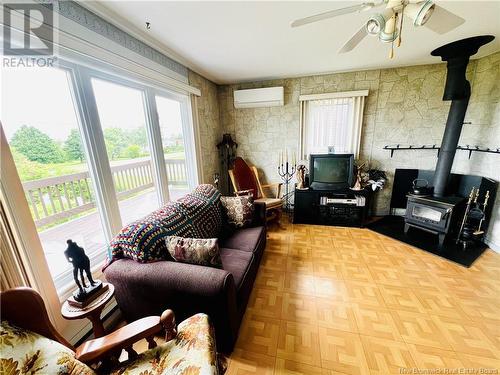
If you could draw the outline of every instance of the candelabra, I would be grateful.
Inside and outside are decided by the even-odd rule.
[[[283,197],[284,203],[284,208],[285,212],[290,213],[292,205],[291,200],[291,196],[292,192],[289,188],[290,183],[296,171],[296,167],[297,167],[295,163],[292,164],[287,161],[281,162],[278,166],[278,174],[282,180],[285,186],[285,193]]]

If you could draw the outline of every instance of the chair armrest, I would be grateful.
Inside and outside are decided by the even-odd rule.
[[[248,195],[252,193],[252,190],[250,189],[246,189],[248,190],[244,190],[236,191],[234,192],[235,196],[243,196]]]
[[[137,341],[144,339],[152,340],[152,336],[163,330],[166,330],[166,342],[176,337],[175,315],[172,310],[165,310],[161,316],[150,316],[135,321],[103,337],[91,340],[85,342],[76,349],[75,358],[85,363],[94,363],[107,357],[115,354],[123,349],[129,349]],[[150,347],[155,347],[153,346],[150,341]]]
[[[283,183],[273,183],[269,184],[266,184],[261,186],[262,189],[267,188],[275,188],[276,190],[276,194],[275,198],[277,198],[277,199],[281,197],[281,190]]]

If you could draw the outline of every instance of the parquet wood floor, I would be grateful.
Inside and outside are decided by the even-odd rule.
[[[400,374],[400,368],[439,369],[488,368],[500,371],[500,255],[488,249],[469,270],[441,258],[365,229],[285,224],[283,228],[270,227],[267,246],[244,318],[235,350],[229,358],[227,374],[296,374],[319,375],[348,374]]]

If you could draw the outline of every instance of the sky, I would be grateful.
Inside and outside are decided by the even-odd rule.
[[[41,69],[33,68],[17,69],[3,69],[1,86],[2,94],[2,105],[1,120],[9,141],[16,130],[23,125],[32,125],[49,135],[52,139],[64,141],[72,129],[78,127],[77,119],[73,105],[65,72],[57,69]]]
[[[2,123],[9,141],[18,128],[24,125],[34,126],[56,140],[63,142],[73,128],[78,128],[78,122],[66,72],[60,69],[38,68],[15,69],[2,69],[0,81],[1,88],[0,111]],[[103,127],[121,127],[126,130],[145,126],[145,114],[142,104],[141,91],[98,79],[91,79],[96,98],[100,120]],[[157,98],[159,118],[163,136],[182,133],[182,127],[179,102],[164,98]]]

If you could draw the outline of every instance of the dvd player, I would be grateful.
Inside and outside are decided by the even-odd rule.
[[[355,198],[327,198],[326,200],[326,204],[348,204],[357,205],[357,199]]]

